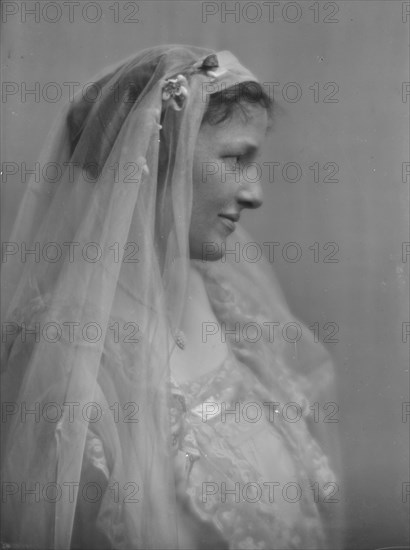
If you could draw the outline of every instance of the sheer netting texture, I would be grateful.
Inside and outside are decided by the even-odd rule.
[[[192,172],[195,143],[211,92],[256,79],[232,54],[187,46],[162,46],[145,50],[106,72],[95,81],[92,98],[79,95],[63,110],[45,146],[39,165],[48,167],[40,179],[35,176],[28,184],[3,263],[3,339],[2,394],[5,417],[2,433],[2,478],[7,501],[3,507],[3,540],[36,548],[75,548],[79,529],[88,529],[77,516],[81,501],[95,519],[101,539],[91,541],[95,548],[142,549],[178,549],[177,498],[174,464],[172,460],[170,357],[176,342],[171,338],[180,324],[186,297],[188,271],[194,267],[202,274],[216,318],[230,326],[245,322],[285,323],[292,318],[269,265],[262,262],[208,261],[189,260],[189,235],[192,195]],[[333,431],[313,421],[310,404],[334,400],[332,363],[320,344],[299,343],[295,346],[279,340],[272,341],[268,333],[256,342],[232,339],[231,346],[236,359],[261,382],[261,399],[300,403],[304,413],[302,421],[278,428],[307,476],[321,485],[337,479],[331,457],[338,454]],[[93,437],[101,446],[101,455],[94,449],[95,483],[84,483],[85,456]],[[230,238],[232,242],[249,242],[249,237],[239,228]]]

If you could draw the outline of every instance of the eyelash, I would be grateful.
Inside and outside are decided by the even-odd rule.
[[[225,162],[230,160],[232,161],[233,159],[235,167],[236,166],[239,166],[241,163],[243,156],[244,155],[229,155],[225,157],[223,157],[224,161]]]

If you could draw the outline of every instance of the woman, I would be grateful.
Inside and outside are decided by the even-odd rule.
[[[236,224],[242,209],[261,206],[261,186],[246,179],[243,167],[254,160],[270,124],[271,104],[257,80],[232,54],[185,46],[162,46],[141,52],[99,78],[92,98],[80,96],[65,110],[43,158],[46,176],[40,182],[32,181],[24,198],[7,254],[4,281],[7,312],[6,319],[4,394],[7,426],[2,447],[6,505],[5,541],[41,548],[330,548],[328,537],[340,504],[325,505],[326,487],[338,481],[328,458],[333,452],[334,425],[319,425],[330,433],[317,434],[312,404],[333,401],[330,386],[333,375],[324,349],[304,338],[296,346],[273,336],[272,329],[292,319],[268,267],[232,258],[226,251],[247,243],[247,237]],[[290,422],[279,414],[286,403],[301,414]],[[243,328],[263,327],[259,338],[244,336]],[[22,260],[21,252],[31,248],[41,256]]]

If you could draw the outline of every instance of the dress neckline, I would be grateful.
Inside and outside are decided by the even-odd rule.
[[[207,383],[214,378],[218,374],[226,370],[228,364],[231,362],[232,358],[231,354],[232,352],[228,344],[228,351],[226,355],[216,366],[194,378],[188,380],[182,381],[178,381],[174,375],[171,369],[170,377],[172,382],[175,387],[180,388],[188,388],[192,386],[200,383],[206,380]]]

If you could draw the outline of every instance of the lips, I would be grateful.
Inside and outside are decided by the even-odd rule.
[[[239,214],[233,213],[231,214],[220,214],[219,217],[221,217],[223,223],[232,233],[236,228],[236,223],[239,219]]]
[[[232,222],[236,222],[239,220],[240,216],[240,214],[238,213],[227,213],[225,214],[219,214],[220,217],[225,218],[232,221]]]

